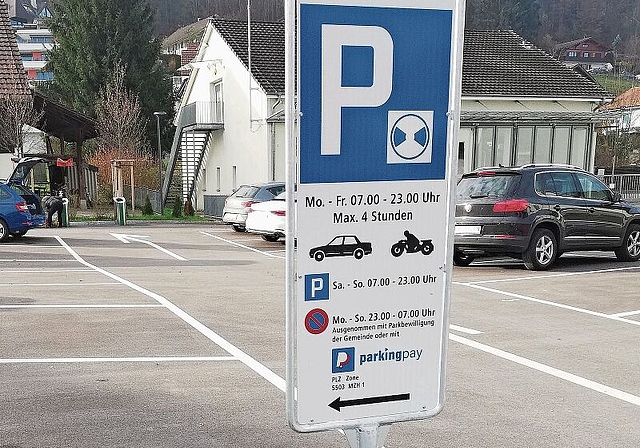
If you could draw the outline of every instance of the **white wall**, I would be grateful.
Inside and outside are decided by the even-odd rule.
[[[11,159],[14,155],[11,153],[0,153],[0,179],[5,180],[13,173],[14,168],[14,164]]]
[[[229,195],[237,187],[245,183],[264,182],[270,181],[273,163],[271,126],[275,126],[276,138],[275,164],[276,168],[276,180],[285,180],[284,159],[284,126],[280,124],[267,124],[264,120],[275,112],[271,109],[276,99],[267,97],[253,79],[251,94],[252,114],[249,113],[249,75],[247,70],[217,32],[213,29],[207,46],[202,55],[202,63],[195,63],[198,68],[187,103],[198,101],[211,101],[211,85],[221,79],[223,84],[224,118],[224,130],[213,131],[209,144],[207,159],[203,174],[207,178],[201,180],[198,190],[197,205],[204,204],[203,195]],[[217,191],[217,167],[220,167],[220,190]],[[236,174],[236,184],[233,183],[234,165]],[[252,120],[263,120],[257,123]]]

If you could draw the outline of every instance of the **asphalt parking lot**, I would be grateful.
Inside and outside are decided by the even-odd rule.
[[[229,227],[211,224],[72,227],[33,230],[23,239],[0,244],[0,448],[51,447],[348,447],[345,437],[337,431],[299,435],[287,427],[285,412],[284,244],[265,242],[253,235],[234,233]],[[447,401],[444,411],[434,419],[392,425],[386,447],[638,447],[640,438],[640,263],[617,263],[612,253],[565,254],[551,272],[530,272],[515,260],[499,259],[479,261],[466,268],[454,268],[447,375]]]

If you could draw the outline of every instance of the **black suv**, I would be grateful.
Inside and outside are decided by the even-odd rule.
[[[477,256],[492,255],[507,255],[522,259],[527,269],[542,270],[549,269],[564,251],[591,250],[613,250],[620,261],[635,261],[640,259],[640,207],[623,201],[619,193],[613,192],[595,176],[576,167],[552,165],[527,165],[520,167],[483,168],[464,175],[458,183],[456,206],[454,265],[467,267]]]

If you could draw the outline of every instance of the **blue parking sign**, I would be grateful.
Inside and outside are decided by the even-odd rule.
[[[300,27],[306,31],[300,37],[300,107],[302,115],[300,122],[300,183],[326,183],[401,180],[424,180],[445,179],[448,113],[451,72],[452,11],[411,8],[361,7],[314,4],[300,4]]]

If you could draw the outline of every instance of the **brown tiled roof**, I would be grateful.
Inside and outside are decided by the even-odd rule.
[[[31,92],[18,48],[14,30],[11,26],[8,15],[8,8],[4,0],[0,0],[0,98],[30,96]]]
[[[610,110],[631,107],[640,107],[640,87],[634,87],[617,96],[614,101],[602,107],[602,109]]]
[[[513,97],[610,99],[614,97],[596,82],[565,66],[512,31],[491,30],[483,31],[466,30],[465,35],[463,63],[462,96]],[[282,93],[284,89],[284,24],[280,22],[252,22],[252,71],[257,80],[267,93]],[[247,42],[247,22],[243,21],[214,18],[211,22],[231,48],[244,64],[248,67]]]
[[[261,22],[251,21],[252,74],[267,94],[283,94],[285,86],[284,78],[285,74],[284,22]],[[232,20],[215,18],[211,21],[222,37],[246,67],[248,67],[248,58],[247,45],[248,37],[246,21]]]
[[[570,69],[512,31],[494,30],[466,30],[465,34],[462,88],[463,96],[516,97],[565,98],[589,98],[593,99],[612,98],[613,96],[598,84]]]

